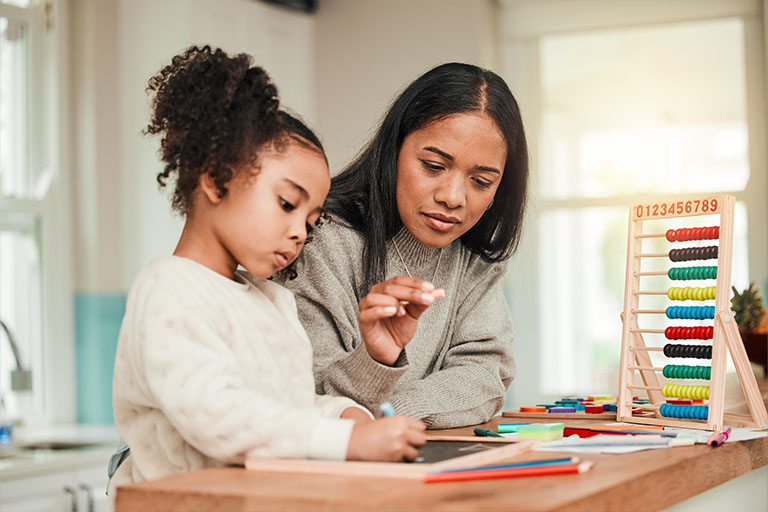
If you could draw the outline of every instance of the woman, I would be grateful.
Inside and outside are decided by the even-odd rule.
[[[398,413],[422,419],[429,428],[447,428],[483,423],[502,408],[514,371],[511,319],[499,284],[519,240],[525,205],[528,171],[526,140],[517,103],[503,80],[496,74],[468,64],[451,63],[434,68],[409,85],[394,102],[377,133],[358,158],[333,180],[326,205],[331,217],[314,234],[296,266],[298,277],[290,281],[285,273],[278,279],[296,294],[300,317],[313,342],[315,379],[319,393],[347,396],[375,412],[383,401],[390,401]],[[444,288],[446,297],[436,301],[432,289]]]

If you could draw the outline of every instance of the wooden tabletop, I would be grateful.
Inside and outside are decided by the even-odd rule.
[[[742,442],[731,442],[715,448],[704,445],[651,450],[619,455],[598,454],[580,456],[596,463],[592,470],[581,474],[430,484],[410,479],[275,473],[251,471],[236,467],[214,468],[121,487],[117,494],[117,512],[186,511],[315,510],[354,511],[405,510],[464,511],[547,511],[562,510],[590,512],[624,510],[633,502],[643,501],[639,509],[650,511],[663,509],[768,464],[768,437]],[[520,460],[553,458],[553,452],[532,452]],[[434,432],[434,433],[471,435],[472,427]],[[494,430],[499,423],[512,421],[497,416],[483,426]]]

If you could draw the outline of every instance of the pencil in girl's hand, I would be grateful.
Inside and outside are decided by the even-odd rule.
[[[395,412],[392,406],[389,402],[383,402],[379,407],[381,412],[383,416],[387,417],[391,417],[395,415]]]
[[[577,464],[523,467],[492,470],[484,470],[440,473],[429,473],[424,476],[424,483],[432,483],[488,479],[563,474],[582,473],[587,471],[593,467],[594,462],[586,461]]]

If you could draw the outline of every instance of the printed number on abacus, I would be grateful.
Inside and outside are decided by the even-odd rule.
[[[640,219],[645,218],[659,218],[669,216],[677,216],[703,214],[709,213],[710,214],[718,213],[719,204],[717,198],[708,198],[683,201],[642,204],[636,205],[634,213],[636,218]]]

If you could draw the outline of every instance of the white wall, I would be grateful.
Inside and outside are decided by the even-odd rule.
[[[491,0],[321,0],[317,13],[309,15],[274,7],[252,0],[72,0],[75,61],[73,78],[74,130],[77,135],[73,190],[75,236],[76,290],[82,292],[126,292],[138,270],[153,258],[173,252],[183,221],[171,213],[168,191],[158,191],[155,177],[162,167],[157,157],[158,138],[140,135],[150,116],[145,88],[148,79],[188,45],[208,43],[228,51],[248,53],[273,76],[284,104],[304,117],[318,133],[326,146],[333,173],[350,160],[367,140],[392,99],[407,84],[429,68],[454,59],[490,67],[495,63],[494,4]]]
[[[140,268],[153,258],[173,252],[183,223],[179,217],[171,213],[167,190],[159,191],[155,177],[163,168],[157,156],[159,139],[140,134],[150,119],[149,102],[145,91],[147,80],[169,62],[174,55],[193,44],[212,44],[233,53],[246,52],[254,57],[254,63],[265,67],[277,84],[284,103],[311,121],[315,117],[312,63],[313,20],[311,16],[276,8],[251,0],[73,0],[75,62],[73,79],[75,114],[72,125],[78,138],[74,174],[76,290],[82,292],[125,292]]]
[[[495,62],[494,15],[496,11],[495,3],[490,0],[321,0],[315,18],[315,63],[317,122],[315,126],[325,145],[332,173],[336,172],[352,159],[372,135],[381,117],[398,92],[424,72],[439,64],[452,61],[462,61],[492,68]]]

